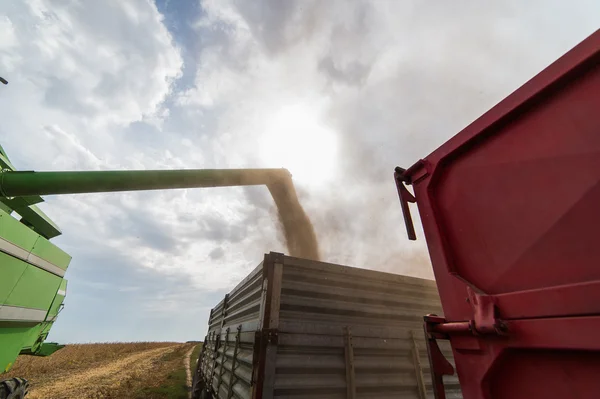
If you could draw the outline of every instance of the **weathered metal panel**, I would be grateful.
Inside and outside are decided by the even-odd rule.
[[[441,313],[441,304],[433,281],[289,257],[285,257],[280,306],[274,397],[279,398],[374,398],[400,397],[423,399],[432,390],[423,327],[423,315],[430,313]],[[455,378],[448,381],[447,398],[461,398],[459,387]],[[444,353],[451,358],[451,349],[446,347]],[[418,351],[418,363],[415,357],[415,343]]]
[[[202,378],[205,382],[205,388],[214,396],[221,398],[238,398],[243,399],[251,397],[252,387],[253,367],[256,333],[260,329],[261,311],[261,305],[263,298],[263,263],[261,263],[222,300],[212,309],[209,319],[209,329],[201,359],[201,366]]]
[[[271,253],[253,272],[212,309],[209,321],[209,330],[201,360],[201,371],[213,398],[237,398],[412,398],[423,399],[432,397],[430,370],[422,325],[425,314],[442,312],[434,281],[432,281],[290,257]],[[448,398],[461,398],[460,389],[456,378],[447,380]],[[443,348],[443,353],[451,358],[450,346]]]

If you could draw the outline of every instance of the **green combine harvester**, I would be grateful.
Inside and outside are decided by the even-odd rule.
[[[49,241],[62,233],[57,225],[35,205],[43,201],[40,195],[66,194],[207,187],[266,185],[274,199],[285,231],[290,255],[318,260],[318,249],[313,229],[297,198],[289,171],[282,169],[181,170],[136,171],[48,172],[34,172],[16,171],[4,150],[0,148],[0,373],[10,369],[18,355],[48,356],[65,345],[45,342],[52,326],[62,309],[67,289],[67,281],[64,277],[71,260],[70,256]],[[27,394],[28,382],[24,379],[15,378],[0,382],[0,399],[21,399]]]

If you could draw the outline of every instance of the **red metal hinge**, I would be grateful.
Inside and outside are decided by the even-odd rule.
[[[437,343],[437,339],[449,339],[454,335],[465,334],[479,336],[495,336],[506,335],[508,332],[507,324],[497,317],[497,309],[494,296],[479,294],[469,287],[467,287],[468,301],[471,305],[473,312],[473,316],[471,320],[462,322],[447,322],[445,318],[434,315],[427,315],[424,319],[424,328],[428,353],[431,367],[431,374],[435,399],[445,399],[445,392],[443,382],[443,375],[454,375],[454,370],[452,366],[443,355]]]
[[[446,322],[446,320],[437,316],[428,318],[426,316],[426,321],[429,320],[428,325],[428,332],[446,335],[465,333],[476,335],[506,335],[508,331],[506,323],[497,317],[497,308],[495,304],[495,297],[490,295],[479,294],[469,287],[467,287],[467,292],[468,296],[467,300],[470,304],[473,312],[473,316],[471,320],[462,322]]]
[[[505,322],[497,318],[497,310],[495,298],[494,296],[476,293],[471,287],[467,287],[468,300],[473,310],[473,318],[470,323],[472,324],[472,333],[479,335],[493,334],[496,335],[505,335],[507,332],[507,326]]]

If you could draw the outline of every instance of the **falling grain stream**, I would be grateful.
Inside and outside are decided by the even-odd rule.
[[[283,228],[288,251],[291,256],[305,258],[313,260],[319,260],[319,248],[314,228],[310,220],[299,201],[297,194],[291,179],[284,179],[268,185],[269,189],[277,207],[279,220]]]

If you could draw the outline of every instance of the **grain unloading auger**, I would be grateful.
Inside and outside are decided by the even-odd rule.
[[[0,373],[8,371],[19,354],[46,356],[63,347],[57,344],[44,342],[63,305],[67,281],[63,279],[71,257],[48,240],[62,233],[55,223],[34,204],[44,201],[40,196],[46,195],[151,190],[266,185],[275,201],[285,233],[289,253],[296,256],[318,260],[318,247],[313,228],[298,200],[289,172],[285,169],[161,170],[67,172],[46,172],[16,171],[3,150],[0,146],[0,257]],[[27,388],[27,382],[18,378],[0,382],[0,399],[12,399],[21,398]],[[16,218],[10,214],[19,214],[20,220]]]
[[[0,173],[0,201],[9,206],[13,204],[17,206],[14,210],[18,213],[21,208],[30,206],[41,201],[40,195],[48,195],[132,191],[241,186],[266,185],[278,207],[280,220],[283,225],[289,252],[296,255],[318,260],[318,247],[313,228],[298,200],[289,170],[283,169],[201,169],[179,170],[161,170],[46,172],[20,171],[5,170]],[[40,226],[31,225],[36,230],[41,229],[53,236],[61,233],[37,207],[34,212],[40,221]]]

